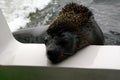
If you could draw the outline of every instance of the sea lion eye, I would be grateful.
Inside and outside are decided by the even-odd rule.
[[[65,46],[69,44],[69,39],[67,38],[62,38],[59,42],[60,45],[64,47]]]
[[[58,44],[64,47],[65,46],[66,46],[70,43],[71,39],[71,37],[72,36],[68,35],[68,33],[64,33],[59,36]]]
[[[67,43],[69,42],[69,38],[63,38],[63,40],[61,42],[66,44]]]

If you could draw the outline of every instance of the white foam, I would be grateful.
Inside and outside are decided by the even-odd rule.
[[[35,12],[35,11],[37,7],[40,11],[42,9],[52,1],[50,0],[0,0],[0,6],[1,4],[0,8],[2,9],[3,13],[4,14],[9,26],[10,26],[10,28],[12,32],[15,31],[21,27],[23,27],[29,22],[30,22],[29,18],[26,17],[30,14],[28,13]]]

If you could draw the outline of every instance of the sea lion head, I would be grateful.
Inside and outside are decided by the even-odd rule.
[[[52,23],[49,27],[47,31],[48,36],[46,38],[47,54],[48,58],[54,63],[57,63],[74,54],[80,49],[90,44],[88,39],[87,39],[86,35],[84,31],[85,26],[88,22],[90,17],[92,16],[92,12],[86,7],[81,5],[79,5],[75,3],[70,3],[66,5],[59,14],[59,15]]]

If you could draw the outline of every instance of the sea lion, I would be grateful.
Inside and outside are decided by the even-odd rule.
[[[69,3],[63,8],[59,15],[53,22],[49,27],[47,31],[47,32],[50,37],[48,39],[46,43],[47,49],[47,54],[49,59],[54,63],[55,63],[59,62],[68,57],[74,54],[79,50],[89,45],[100,45],[104,44],[104,39],[103,34],[100,28],[96,22],[94,18],[93,13],[86,7],[82,5],[79,5],[75,3]]]
[[[46,31],[44,36],[43,35],[39,35],[39,37],[41,36],[45,38],[42,40],[45,42],[47,49],[47,56],[51,61],[53,63],[57,63],[62,61],[72,55],[73,55],[79,50],[89,45],[100,45],[104,44],[104,39],[103,34],[100,28],[96,22],[94,18],[93,13],[86,7],[82,5],[79,5],[75,3],[70,3],[65,6],[56,18],[51,24]],[[40,39],[36,40],[38,37],[34,37],[35,40],[31,40],[34,42],[35,41],[35,43],[39,42]],[[16,32],[14,35],[15,37],[20,37]],[[23,33],[22,35],[24,35]],[[29,35],[28,37],[30,37]]]

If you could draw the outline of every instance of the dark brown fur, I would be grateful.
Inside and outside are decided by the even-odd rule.
[[[83,29],[85,25],[90,21],[90,17],[93,16],[92,12],[86,7],[82,5],[79,5],[75,3],[70,3],[66,5],[59,14],[59,15],[53,22],[50,26],[47,31],[49,33],[47,34],[53,35],[61,31],[68,30],[76,34],[77,35],[81,35],[83,39],[82,44],[83,44],[82,46],[80,42],[80,44],[77,48],[79,49],[84,47],[92,43],[88,40],[87,36],[83,30],[82,32],[82,27]]]
[[[92,16],[92,12],[86,7],[81,5],[79,5],[75,3],[69,3],[71,4],[67,4],[62,10],[59,15],[53,22],[49,28],[48,31],[48,33],[54,33],[54,31],[58,32],[54,29],[56,29],[56,27],[63,28],[68,28],[76,31],[77,30],[81,29],[82,27],[82,25],[84,25],[88,22],[90,17]],[[70,25],[72,26],[69,26]]]

